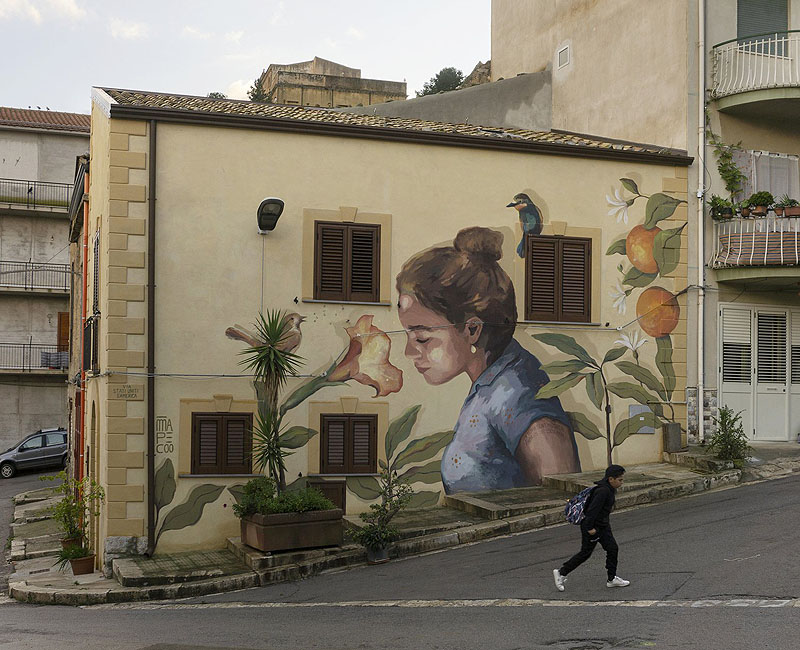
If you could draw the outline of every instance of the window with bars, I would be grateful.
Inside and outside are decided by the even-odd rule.
[[[379,293],[379,277],[380,225],[327,222],[315,222],[315,233],[314,299],[361,302],[378,302],[380,298]]]
[[[191,473],[196,474],[251,474],[252,414],[246,413],[192,413],[192,464]]]
[[[377,469],[377,415],[342,415],[321,415],[321,437],[320,472],[324,474],[353,474],[376,473]]]
[[[526,293],[525,316],[527,320],[565,322],[591,322],[591,239],[559,236],[526,235]]]

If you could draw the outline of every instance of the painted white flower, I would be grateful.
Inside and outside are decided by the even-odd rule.
[[[616,216],[617,223],[622,222],[627,225],[628,223],[628,208],[633,203],[633,199],[629,200],[624,199],[621,194],[620,189],[614,189],[614,196],[606,194],[606,199],[608,204],[611,209],[607,212],[609,216]]]
[[[634,330],[631,335],[621,333],[621,338],[614,342],[620,344],[635,352],[646,343],[649,341],[645,338],[640,336],[638,330]]]
[[[626,304],[626,299],[629,295],[631,290],[625,290],[619,281],[617,281],[615,286],[609,293],[610,297],[612,298],[614,307],[620,315],[625,315],[627,307]]]

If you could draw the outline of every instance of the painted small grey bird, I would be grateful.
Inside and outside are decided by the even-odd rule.
[[[301,323],[305,321],[305,317],[295,312],[290,312],[283,318],[288,327],[284,331],[284,337],[278,347],[279,350],[287,352],[294,352],[299,346],[302,340]],[[234,324],[234,326],[226,328],[225,335],[229,338],[247,343],[251,347],[256,347],[264,345],[265,341],[257,334],[246,328],[238,324]]]
[[[520,193],[514,196],[514,200],[505,207],[514,207],[518,212],[519,219],[522,226],[523,236],[517,248],[517,254],[523,259],[525,255],[525,235],[528,234],[536,235],[541,234],[543,222],[540,211],[527,194]]]

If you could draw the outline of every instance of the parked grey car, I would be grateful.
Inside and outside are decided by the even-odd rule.
[[[65,466],[68,451],[66,430],[62,428],[52,428],[50,429],[42,429],[30,435],[0,455],[0,477],[5,479],[14,477],[19,470],[36,469]]]

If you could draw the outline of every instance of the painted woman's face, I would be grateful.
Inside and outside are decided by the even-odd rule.
[[[423,306],[412,295],[402,294],[399,300],[399,318],[407,334],[407,343],[404,354],[409,358],[430,385],[440,385],[454,378],[466,370],[466,362],[470,355],[470,342],[466,327],[462,325],[454,325],[441,315]]]

